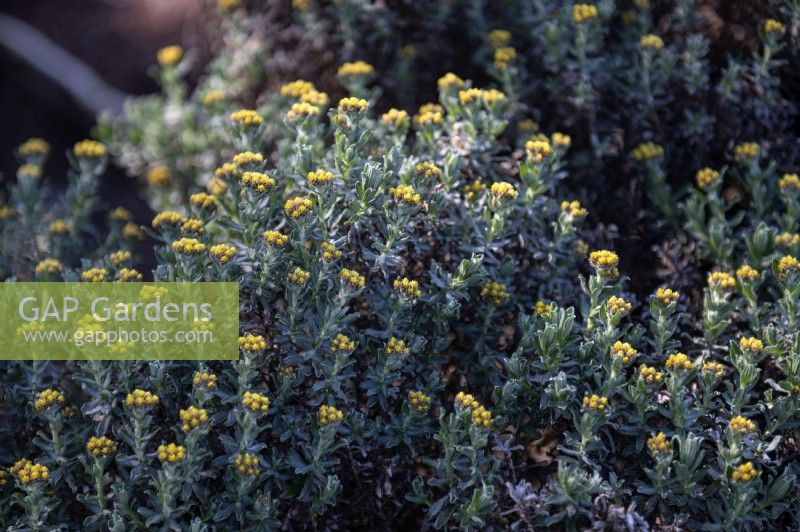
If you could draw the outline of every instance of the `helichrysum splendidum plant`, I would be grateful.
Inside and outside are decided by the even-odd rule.
[[[230,279],[241,284],[240,359],[233,363],[140,362],[3,364],[3,415],[35,425],[0,465],[0,525],[45,530],[63,523],[90,528],[374,528],[413,512],[412,526],[473,529],[615,528],[622,522],[699,529],[789,528],[797,522],[793,453],[800,393],[798,182],[784,122],[791,106],[781,97],[779,69],[798,10],[791,8],[758,26],[751,58],[739,53],[717,72],[709,67],[709,38],[689,30],[697,25],[697,9],[668,9],[671,25],[654,24],[655,2],[637,1],[618,11],[607,1],[569,4],[547,1],[490,13],[476,3],[461,13],[449,2],[426,8],[427,38],[442,39],[449,20],[463,20],[463,34],[477,43],[472,59],[497,85],[478,87],[461,71],[423,73],[412,41],[398,50],[382,35],[403,17],[390,6],[292,1],[292,15],[304,29],[301,45],[328,26],[354,57],[335,67],[336,87],[299,79],[263,92],[265,45],[251,2],[219,1],[227,46],[194,90],[183,80],[193,58],[177,45],[160,50],[154,73],[164,92],[130,102],[124,117],[98,127],[104,142],[80,141],[68,154],[72,168],[62,204],[46,188],[48,143],[35,137],[17,148],[20,166],[0,204],[4,276],[21,280],[105,282],[142,280],[131,245],[146,232],[157,242],[155,280],[192,282]],[[591,229],[601,216],[599,195],[646,224],[648,243],[667,234],[689,259],[673,262],[662,286],[626,278],[640,258],[612,245],[614,228]],[[142,229],[123,208],[109,211],[107,231],[90,227],[99,212],[97,185],[110,154],[141,179],[155,218]],[[384,106],[380,90],[416,94],[414,77],[427,75],[437,102]],[[367,59],[374,38],[394,57],[388,71]],[[608,186],[617,170],[632,186]],[[367,30],[374,21],[388,21],[382,31]]]

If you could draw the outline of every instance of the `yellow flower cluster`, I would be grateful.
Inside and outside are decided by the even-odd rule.
[[[759,277],[759,272],[751,266],[745,264],[736,270],[736,275],[740,281],[752,281]]]
[[[669,355],[664,365],[669,369],[674,370],[683,370],[690,371],[694,369],[694,365],[685,354],[681,352],[677,352]]]
[[[202,387],[211,390],[215,389],[216,387],[217,376],[213,373],[201,371],[196,371],[193,376],[193,386],[198,387]]]
[[[78,141],[74,146],[73,152],[76,157],[81,158],[100,158],[105,156],[107,152],[106,146],[102,143],[92,140],[87,140]]]
[[[647,439],[647,444],[652,453],[667,453],[671,451],[671,443],[662,431]]]
[[[440,91],[444,91],[452,89],[459,89],[463,87],[465,83],[463,79],[451,72],[448,72],[437,80],[437,86]]]
[[[715,271],[710,274],[708,278],[708,282],[709,286],[713,287],[717,286],[725,290],[729,290],[734,288],[736,283],[734,278],[729,274],[725,272]]]
[[[704,167],[706,168],[701,169],[696,172],[696,182],[698,187],[702,189],[706,189],[711,185],[719,180],[721,175],[719,171],[708,167]]]
[[[297,285],[303,285],[307,282],[310,277],[310,272],[306,271],[299,267],[296,267],[294,270],[287,274],[287,279],[291,282]]]
[[[538,300],[535,305],[535,312],[538,317],[547,318],[551,315],[551,305],[541,300]]]
[[[299,98],[304,94],[314,89],[313,83],[303,80],[297,80],[290,82],[283,85],[280,90],[280,95],[286,97],[295,98]]]
[[[225,98],[225,92],[219,89],[213,89],[206,92],[203,96],[201,102],[204,107],[209,107],[219,102]]]
[[[779,21],[775,19],[768,19],[764,21],[763,27],[764,33],[768,35],[783,35],[786,30],[785,26]]]
[[[345,283],[349,285],[354,288],[359,289],[364,288],[365,284],[365,280],[364,276],[353,270],[345,268],[343,268],[340,273],[340,279]]]
[[[158,298],[164,298],[168,292],[167,288],[163,287],[159,287],[151,285],[145,285],[139,292],[139,297],[141,301],[146,302],[150,302],[154,301]]]
[[[119,282],[132,282],[141,281],[143,278],[142,274],[138,270],[131,268],[121,268],[118,273],[117,278]]]
[[[639,376],[641,380],[648,384],[657,384],[663,382],[664,378],[664,374],[656,370],[656,368],[648,366],[645,364],[641,364],[639,367]]]
[[[423,161],[416,164],[414,168],[414,173],[418,176],[424,177],[430,179],[438,177],[440,171],[438,167],[433,163],[429,161]]]
[[[511,47],[503,47],[495,50],[494,55],[494,65],[497,69],[501,70],[505,70],[511,62],[512,62],[516,59],[517,55],[515,48]]]
[[[392,108],[381,116],[381,123],[386,126],[397,128],[401,128],[407,125],[409,119],[407,111],[399,110],[395,108]]]
[[[537,164],[543,162],[545,158],[552,154],[553,150],[550,141],[544,135],[537,135],[536,137],[526,142],[526,150],[529,160]]]
[[[619,314],[626,314],[631,311],[632,305],[623,298],[616,296],[611,296],[608,300],[606,304],[608,312],[612,315]]]
[[[307,177],[310,184],[317,186],[322,185],[326,185],[332,183],[334,179],[334,175],[331,171],[322,169],[317,169],[316,171],[312,171],[308,172]]]
[[[703,362],[703,372],[713,375],[715,378],[720,379],[725,375],[725,366],[724,366],[718,362],[709,361],[711,362]]]
[[[483,90],[476,88],[470,88],[468,89],[459,91],[458,96],[460,103],[466,105],[478,101],[482,100]]]
[[[6,220],[12,218],[16,216],[17,212],[14,207],[7,205],[0,205],[0,220]]]
[[[575,23],[582,24],[590,21],[596,19],[598,15],[598,11],[596,5],[586,4],[575,4],[572,9],[572,18]]]
[[[418,298],[422,295],[417,281],[406,278],[402,278],[400,279],[396,279],[393,283],[394,290],[410,298]]]
[[[159,403],[159,397],[151,392],[140,389],[136,389],[126,395],[126,405],[130,408],[135,408],[139,409],[153,407]]]
[[[86,447],[87,451],[93,456],[98,457],[103,457],[113,455],[118,450],[116,445],[110,438],[103,436],[98,437],[96,436],[91,436],[87,442]]]
[[[65,404],[65,396],[60,391],[51,388],[42,391],[38,395],[34,405],[35,410],[39,411],[43,411],[53,407],[59,408]]]
[[[338,111],[345,113],[356,113],[367,109],[368,105],[367,100],[354,97],[345,97],[340,100],[338,104]]]
[[[1,468],[0,469],[0,488],[2,488],[7,485],[8,481],[7,478],[7,474],[5,470]]]
[[[608,404],[608,398],[599,396],[595,394],[590,395],[584,395],[582,402],[584,408],[590,411],[599,412],[603,412]]]
[[[171,245],[172,250],[176,253],[189,256],[203,254],[206,250],[206,245],[193,238],[189,238],[183,237],[173,242]]]
[[[474,398],[471,394],[467,394],[463,392],[458,392],[455,399],[456,404],[462,408],[472,410],[472,420],[475,425],[483,427],[490,427],[492,422],[492,417],[490,412]]]
[[[209,417],[208,413],[205,409],[196,407],[192,405],[185,409],[181,409],[179,412],[179,417],[182,423],[182,430],[185,432],[189,432],[194,429],[207,422]]]
[[[638,145],[632,152],[634,159],[641,162],[642,161],[663,157],[664,153],[664,150],[662,146],[651,142],[646,142]]]
[[[337,423],[343,420],[343,412],[332,406],[326,405],[321,405],[318,412],[319,416],[319,422],[321,426],[325,426],[331,424]]]
[[[353,62],[346,62],[340,66],[337,72],[337,76],[341,78],[364,77],[371,75],[374,71],[374,67],[368,63],[361,60]]]
[[[323,107],[327,107],[329,101],[329,97],[327,93],[313,89],[300,96],[301,103],[309,104],[314,107],[318,109]]]
[[[556,147],[563,148],[567,148],[571,146],[571,136],[560,132],[554,132],[552,135],[552,142]]]
[[[286,115],[287,120],[291,122],[299,121],[312,116],[317,116],[321,114],[321,108],[308,102],[297,102],[292,105]]]
[[[588,214],[588,210],[582,207],[579,201],[575,200],[573,201],[563,201],[561,204],[561,210],[566,213],[573,218],[582,218]]]
[[[61,235],[69,233],[69,226],[65,220],[61,219],[56,219],[49,225],[48,230],[50,234],[55,235]]]
[[[262,193],[275,186],[276,182],[271,176],[258,172],[252,172],[248,171],[243,173],[241,177],[241,182],[243,186],[252,189],[259,193]]]
[[[192,218],[185,221],[181,226],[181,231],[183,234],[194,235],[198,235],[204,233],[204,224],[201,220]]]
[[[356,342],[344,334],[340,333],[331,341],[331,352],[350,352],[355,350],[356,346]]]
[[[14,465],[10,470],[13,475],[17,477],[22,485],[29,485],[38,482],[45,482],[49,479],[50,475],[49,469],[43,465],[34,463],[27,459],[22,459],[17,462]]]
[[[619,259],[617,254],[608,250],[599,250],[591,252],[589,258],[590,264],[597,269],[609,269],[614,268],[618,265]]]
[[[399,185],[396,187],[391,187],[389,191],[390,194],[396,201],[410,205],[419,205],[421,202],[421,195],[415,192],[415,190],[410,185]]]
[[[796,272],[800,271],[800,262],[794,257],[790,255],[785,255],[779,260],[778,265],[778,270],[779,274],[782,279],[787,275],[792,272]]]
[[[493,281],[489,281],[482,287],[481,296],[492,300],[495,305],[499,305],[510,297],[505,284]]]
[[[775,237],[775,244],[779,246],[790,247],[800,244],[800,234],[784,232]]]
[[[471,199],[477,194],[487,189],[488,187],[478,179],[476,179],[471,183],[467,184],[464,188],[466,197],[467,199]]]
[[[621,359],[622,363],[625,364],[629,363],[631,359],[635,357],[639,353],[628,343],[617,340],[611,347],[611,352],[612,356]]]
[[[472,420],[474,424],[478,426],[487,428],[491,426],[493,420],[492,417],[491,412],[482,405],[478,405],[478,406],[472,409]]]
[[[263,352],[267,347],[266,339],[260,335],[255,335],[248,333],[239,338],[239,347],[245,352],[254,353]]]
[[[751,462],[748,461],[740,465],[731,473],[731,477],[734,481],[743,483],[751,481],[755,479],[758,475],[757,471]]]
[[[190,201],[191,205],[198,209],[205,208],[212,209],[217,207],[218,203],[216,196],[209,194],[205,192],[200,192],[190,195]]]
[[[82,272],[81,275],[81,280],[85,282],[102,282],[106,280],[108,273],[106,269],[102,268],[92,268]]]
[[[444,108],[441,105],[433,103],[428,103],[420,106],[417,114],[413,118],[414,125],[420,127],[438,125],[442,123],[445,112]]]
[[[18,178],[37,178],[41,176],[42,171],[42,167],[38,165],[32,164],[22,164],[18,169],[16,174]]]
[[[234,464],[236,469],[241,475],[253,477],[258,475],[261,469],[260,467],[258,458],[253,454],[246,452],[242,452],[235,457]]]
[[[281,247],[285,245],[288,240],[288,236],[283,234],[278,231],[272,230],[267,230],[263,233],[263,237],[266,242],[273,245],[277,247]]]
[[[131,252],[126,250],[120,250],[110,254],[110,260],[113,265],[117,266],[131,259]]]
[[[270,404],[270,398],[255,392],[245,392],[242,399],[242,404],[244,408],[254,413],[261,413],[268,411]]]
[[[264,161],[264,156],[260,153],[256,153],[248,151],[237,153],[233,158],[232,163],[237,169],[248,166],[254,166],[262,164]]]
[[[667,288],[658,288],[655,295],[656,299],[663,305],[668,306],[671,304],[676,302],[680,296],[680,292]]]
[[[509,31],[501,29],[495,29],[488,32],[487,39],[491,47],[496,49],[504,46],[510,42],[511,38],[511,34]]]
[[[222,180],[230,178],[236,176],[238,172],[237,166],[232,162],[225,162],[220,167],[216,168],[214,174],[215,178]]]
[[[756,428],[756,424],[752,421],[741,415],[737,415],[730,420],[729,426],[732,432],[743,435],[749,434],[755,432]]]
[[[764,347],[762,341],[754,337],[741,337],[739,342],[740,348],[744,351],[749,351],[758,352],[762,351]]]
[[[225,264],[229,262],[235,255],[237,251],[235,247],[227,244],[221,243],[223,244],[212,245],[209,251],[210,255],[216,258],[221,264]]]
[[[183,57],[183,50],[181,46],[177,45],[171,45],[161,48],[157,53],[157,58],[158,62],[161,66],[168,67],[176,65]]]
[[[156,214],[152,221],[151,226],[155,229],[159,229],[164,226],[171,225],[179,225],[184,221],[184,217],[180,214],[174,211],[163,211]]]
[[[745,142],[737,145],[734,149],[734,160],[737,162],[741,162],[756,158],[759,154],[760,148],[759,144],[754,142]]]
[[[59,260],[51,258],[47,258],[40,261],[35,268],[35,272],[38,276],[44,273],[52,274],[60,272],[63,270],[63,264]]]
[[[640,38],[639,45],[640,49],[659,50],[664,47],[664,42],[660,36],[653,34],[647,34]]]
[[[490,191],[492,195],[498,202],[506,199],[514,199],[518,196],[518,192],[511,183],[503,181],[492,183]]]
[[[506,101],[506,95],[498,90],[496,89],[487,89],[482,91],[483,103],[490,107],[498,103]]]
[[[157,453],[158,458],[161,462],[174,464],[181,462],[185,459],[186,453],[185,447],[170,442],[168,445],[162,444],[158,446]]]
[[[796,174],[785,173],[779,180],[778,183],[781,191],[785,193],[790,192],[800,192],[800,177]]]
[[[336,260],[342,256],[342,251],[336,249],[335,245],[329,242],[323,242],[320,244],[323,254],[323,260],[328,261],[332,261]]]
[[[259,113],[251,109],[240,109],[230,114],[230,118],[233,123],[246,126],[255,126],[263,124],[264,118]]]
[[[389,338],[386,348],[386,355],[407,355],[410,351],[406,344],[404,340],[403,340],[393,336]]]
[[[420,391],[410,391],[408,395],[409,402],[414,409],[421,413],[425,412],[429,409],[431,402],[431,398],[427,395]]]
[[[284,212],[293,219],[298,219],[310,210],[312,206],[312,201],[307,197],[300,196],[298,197],[292,198],[286,201],[284,205]]]
[[[130,212],[126,209],[120,206],[115,208],[109,212],[109,217],[111,220],[122,221],[128,221],[130,218]]]
[[[47,155],[50,151],[50,144],[41,138],[35,137],[27,140],[20,145],[17,150],[20,156],[25,157],[40,155]]]
[[[588,244],[582,239],[578,239],[575,244],[574,250],[578,256],[584,257],[588,254],[589,250]]]
[[[455,401],[458,406],[469,409],[479,406],[480,404],[471,394],[467,394],[463,392],[458,392],[455,398]]]

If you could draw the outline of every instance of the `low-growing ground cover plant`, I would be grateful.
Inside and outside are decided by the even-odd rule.
[[[114,529],[441,528],[474,529],[750,530],[796,528],[800,519],[797,491],[800,394],[798,179],[791,153],[798,140],[776,125],[775,135],[739,136],[739,128],[713,142],[730,150],[692,157],[694,184],[681,188],[670,186],[668,157],[682,152],[686,129],[665,119],[676,111],[667,87],[686,80],[653,30],[647,1],[617,13],[610,2],[520,12],[521,25],[540,15],[546,41],[531,48],[553,63],[549,99],[569,94],[570,107],[554,107],[566,122],[589,120],[593,144],[576,147],[559,122],[531,124],[532,98],[521,51],[507,46],[512,34],[476,24],[472,10],[469,28],[485,37],[494,89],[446,72],[435,82],[439,98],[414,110],[382,107],[380,73],[367,61],[345,61],[337,71],[342,97],[332,97],[307,80],[288,81],[245,105],[247,89],[259,76],[242,74],[261,52],[246,48],[249,5],[221,2],[232,40],[191,97],[181,76],[186,66],[179,46],[161,50],[157,72],[165,93],[133,101],[123,119],[100,124],[102,142],[80,141],[70,155],[75,170],[61,211],[53,212],[40,184],[47,143],[34,138],[18,148],[21,166],[1,211],[5,276],[12,280],[139,281],[128,242],[147,233],[156,243],[155,281],[237,281],[240,285],[240,358],[234,362],[7,362],[0,366],[1,396],[0,525],[18,529]],[[651,286],[636,286],[625,267],[641,259],[613,250],[613,231],[592,230],[592,199],[604,194],[601,176],[608,143],[594,131],[609,131],[596,83],[621,74],[633,77],[617,89],[632,113],[618,119],[654,132],[629,149],[632,173],[641,175],[642,203],[630,214],[677,249],[673,270]],[[102,231],[87,221],[99,210],[93,195],[110,150],[122,164],[146,177],[146,196],[158,213],[142,228],[116,208]],[[777,106],[771,56],[786,39],[787,26],[773,19],[761,23],[761,69],[737,85],[771,89],[744,100],[741,124],[750,124],[754,105]],[[341,2],[328,7],[346,31],[361,3]],[[296,15],[311,28],[318,5],[293,1]],[[618,17],[628,50],[604,40]],[[693,55],[684,49],[680,67],[704,71]],[[698,142],[715,131],[708,121],[697,120]],[[690,3],[679,2],[673,16],[685,24]],[[786,5],[793,27],[796,32],[798,6]],[[620,67],[623,57],[636,57],[635,69]],[[34,235],[20,251],[19,234]],[[595,171],[598,180],[572,184]]]

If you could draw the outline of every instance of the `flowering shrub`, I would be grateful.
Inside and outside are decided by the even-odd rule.
[[[656,35],[649,1],[618,13],[608,1],[557,10],[547,1],[497,14],[470,7],[468,32],[481,31],[476,63],[486,65],[497,89],[445,72],[437,79],[438,101],[407,110],[384,106],[381,91],[403,86],[401,69],[414,64],[406,45],[393,73],[360,59],[337,66],[337,98],[305,80],[294,80],[247,100],[261,76],[241,74],[264,50],[244,46],[257,16],[242,1],[219,2],[229,43],[192,93],[183,79],[189,59],[178,46],[158,53],[161,94],[131,101],[123,119],[102,121],[98,131],[105,143],[82,141],[70,156],[74,170],[60,211],[50,209],[52,193],[40,186],[47,143],[34,138],[18,148],[21,166],[1,213],[5,276],[19,280],[138,281],[129,242],[147,233],[156,243],[155,281],[236,281],[241,287],[239,360],[232,362],[7,362],[0,365],[0,446],[0,526],[38,529],[53,527],[201,529],[376,528],[393,521],[416,527],[479,529],[766,529],[796,527],[800,393],[800,260],[800,182],[791,167],[795,140],[778,117],[792,106],[778,94],[776,54],[787,28],[771,18],[759,27],[760,52],[750,65],[733,61],[713,84],[707,76],[708,40],[692,30],[697,14],[683,1],[671,13],[675,35]],[[624,265],[638,261],[610,248],[613,232],[591,229],[593,198],[606,193],[603,177],[633,137],[627,173],[640,174],[648,198],[631,213],[678,247],[677,258],[691,274],[662,276],[680,285],[636,286]],[[120,163],[146,179],[145,195],[157,213],[147,226],[133,225],[119,208],[109,215],[109,230],[95,229],[96,187],[110,150]],[[343,43],[358,43],[351,28],[365,16],[360,2],[340,2],[323,11],[312,2],[293,2],[294,16],[309,29],[334,16]],[[533,95],[539,90],[562,122],[537,127]],[[689,188],[676,192],[666,177],[676,168],[692,164]],[[721,100],[674,112],[678,93],[703,103],[716,93]],[[525,77],[528,63],[548,74],[546,85]],[[456,5],[444,2],[431,17],[443,24]],[[612,142],[615,129],[639,134]],[[686,162],[669,164],[702,143]],[[786,6],[787,17],[797,24],[797,7]],[[606,116],[621,103],[629,113]],[[566,184],[590,174],[597,180]]]

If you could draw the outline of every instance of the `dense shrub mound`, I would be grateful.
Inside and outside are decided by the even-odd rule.
[[[780,74],[785,61],[796,61],[797,5],[784,5],[754,27],[752,52],[723,55],[725,39],[709,37],[710,10],[681,1],[665,6],[520,2],[501,7],[474,2],[437,2],[410,2],[396,9],[346,0],[327,5],[295,0],[291,17],[301,47],[325,29],[346,60],[336,63],[337,87],[322,65],[319,83],[290,79],[267,89],[276,55],[259,25],[276,14],[231,0],[220,2],[224,45],[196,88],[184,83],[189,61],[177,45],[159,52],[157,74],[164,92],[130,101],[123,118],[101,118],[97,140],[76,143],[66,196],[55,203],[42,175],[49,145],[34,138],[17,149],[21,165],[0,212],[4,275],[11,280],[135,282],[152,276],[136,270],[131,244],[147,234],[157,241],[154,281],[237,281],[240,285],[240,359],[235,362],[5,362],[0,365],[0,525],[20,528],[176,529],[378,528],[708,530],[793,528],[800,522],[797,491],[800,396],[800,234],[800,180],[793,171],[798,143],[792,131],[795,109]],[[95,227],[97,184],[110,157],[143,180],[143,194],[158,214],[144,227],[114,208],[105,227]],[[426,46],[473,75],[435,71]],[[110,348],[109,358],[138,346],[121,343]]]

